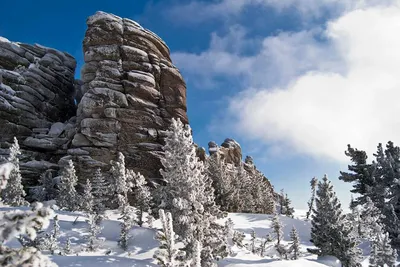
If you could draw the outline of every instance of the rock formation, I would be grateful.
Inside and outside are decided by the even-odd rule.
[[[83,179],[97,167],[108,169],[109,161],[115,159],[118,150],[125,155],[127,167],[140,172],[148,178],[159,178],[160,160],[164,136],[172,117],[179,118],[185,123],[189,123],[186,113],[186,85],[179,71],[172,63],[167,45],[155,34],[133,21],[102,12],[98,12],[87,20],[87,29],[83,44],[84,59],[85,63],[81,71],[81,81],[74,80],[75,60],[66,53],[38,45],[14,43],[0,37],[0,124],[0,155],[6,156],[13,137],[17,137],[24,152],[24,156],[21,160],[21,168],[24,177],[33,180],[37,179],[40,173],[49,168],[56,170],[70,159],[74,160],[78,173]]]
[[[180,118],[184,123],[188,123],[186,112],[186,85],[178,69],[172,65],[168,47],[157,35],[143,28],[133,21],[102,12],[98,12],[87,20],[88,29],[83,43],[85,64],[81,72],[83,95],[78,107],[77,116],[78,133],[73,138],[71,148],[68,152],[79,164],[81,173],[95,166],[100,167],[114,159],[118,150],[123,153],[128,167],[150,178],[157,178],[161,167],[159,159],[162,155],[163,133],[168,128],[171,118]]]
[[[0,155],[8,155],[7,148],[15,135],[20,141],[21,147],[25,149],[24,156],[21,166],[21,170],[25,178],[29,179],[37,176],[43,170],[50,168],[56,168],[57,154],[62,154],[69,137],[63,133],[67,130],[73,128],[73,123],[59,128],[59,121],[65,122],[76,114],[76,107],[74,103],[74,75],[76,63],[75,59],[68,54],[53,49],[38,45],[31,45],[11,42],[4,38],[0,38],[0,125],[0,142],[1,146]]]

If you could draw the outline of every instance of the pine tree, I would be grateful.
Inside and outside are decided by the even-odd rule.
[[[55,198],[56,196],[56,192],[54,188],[54,181],[51,170],[46,170],[41,176],[39,180],[39,185],[34,187],[31,192],[33,200],[41,202],[51,200]]]
[[[19,146],[18,141],[14,136],[14,142],[10,149],[10,154],[8,158],[8,162],[12,163],[14,166],[9,176],[9,179],[7,185],[2,192],[2,196],[5,203],[14,206],[21,206],[27,204],[24,198],[26,194],[23,188],[21,175],[19,167],[19,160],[18,156],[21,155],[20,147]]]
[[[256,235],[254,230],[252,230],[251,233],[250,247],[250,251],[254,254],[256,253]]]
[[[140,226],[142,226],[144,221],[143,220],[144,213],[149,211],[152,199],[150,191],[147,185],[146,184],[146,180],[143,175],[139,174],[141,173],[136,173],[132,172],[134,187],[133,192],[134,202],[136,210],[136,223]]]
[[[397,253],[395,249],[392,249],[391,244],[390,246],[391,241],[387,233],[382,234],[382,230],[378,229],[379,233],[375,233],[375,238],[371,242],[371,253],[369,261],[371,267],[379,266],[383,266],[394,267],[396,263],[397,257]]]
[[[111,161],[111,168],[110,172],[114,182],[114,192],[113,203],[117,204],[118,206],[119,207],[123,205],[125,204],[119,201],[122,201],[126,198],[129,191],[130,191],[131,185],[129,180],[128,180],[126,167],[125,166],[125,159],[124,155],[120,152],[118,152],[117,160],[115,161]]]
[[[60,235],[60,227],[59,222],[57,214],[53,219],[53,228],[51,233],[52,234],[48,235],[47,243],[48,242],[47,246],[52,255],[54,255],[56,249],[57,250],[59,248],[59,244],[58,240]]]
[[[57,198],[57,203],[60,207],[65,209],[69,211],[76,211],[79,207],[78,203],[77,194],[75,187],[76,187],[78,179],[75,173],[75,169],[72,160],[68,160],[68,165],[62,170],[61,180],[59,184],[59,190]]]
[[[292,217],[293,219],[294,209],[292,206],[291,208],[291,200],[289,199],[287,194],[285,194],[284,205],[284,209],[285,213],[284,214],[289,217]]]
[[[105,205],[110,198],[111,193],[110,186],[111,185],[107,184],[102,174],[100,169],[98,168],[95,172],[92,181],[92,185],[93,207],[93,212],[97,215],[96,218],[96,224],[99,226],[101,223],[106,217],[104,213],[105,213],[106,205]]]
[[[293,254],[292,260],[296,260],[298,259],[300,255],[300,250],[299,252],[300,246],[300,240],[299,236],[295,227],[293,225],[293,227],[290,234],[291,242],[290,250]]]
[[[204,267],[201,264],[202,258],[201,256],[202,252],[202,246],[200,242],[198,241],[196,241],[195,244],[195,248],[193,260],[191,264],[191,267]]]
[[[211,180],[205,176],[203,163],[197,157],[191,134],[191,128],[187,125],[184,126],[180,120],[173,119],[171,127],[167,133],[164,149],[165,157],[160,160],[164,168],[160,172],[167,184],[161,188],[160,193],[161,204],[160,207],[170,212],[175,219],[173,222],[174,230],[182,237],[188,259],[192,259],[195,248],[195,242],[198,241],[203,245],[203,251],[211,251],[212,255],[206,253],[202,253],[202,265],[206,267],[211,259],[215,260],[227,252],[220,248],[228,245],[223,243],[224,238],[220,237],[222,230],[217,222],[219,210],[215,205],[214,194],[211,185]]]
[[[279,215],[277,214],[274,215],[272,222],[272,227],[276,236],[277,241],[277,245],[278,247],[283,239],[283,227],[279,218]]]
[[[130,237],[130,236],[129,232],[133,225],[135,220],[135,214],[132,206],[128,203],[128,199],[126,195],[118,195],[119,198],[118,203],[120,204],[119,208],[121,216],[119,219],[122,220],[120,223],[121,228],[120,233],[119,245],[122,249],[127,250],[128,246],[128,241]]]
[[[353,229],[351,225],[345,220],[345,215],[342,214],[341,205],[335,193],[331,184],[326,175],[325,175],[320,183],[318,183],[318,189],[316,193],[316,205],[313,211],[312,220],[311,236],[313,244],[319,249],[318,254],[321,256],[331,255],[337,257],[345,267],[352,267],[359,266],[361,252],[358,248],[358,240],[352,235]]]
[[[188,264],[185,265],[182,259],[185,257],[185,253],[177,248],[175,244],[175,234],[173,230],[173,223],[171,213],[164,214],[164,210],[160,209],[159,211],[159,215],[162,226],[162,231],[157,232],[156,238],[160,243],[159,249],[155,252],[154,257],[156,259],[159,266],[167,267],[182,266],[188,266]]]
[[[70,238],[68,236],[66,243],[66,244],[63,251],[65,255],[68,255],[72,254],[73,251],[72,250],[71,246],[72,246]]]
[[[2,226],[0,229],[0,266],[34,266],[53,267],[58,266],[54,263],[46,256],[41,254],[39,250],[33,247],[11,248],[6,246],[5,243],[18,236],[22,235],[27,236],[30,240],[34,240],[37,235],[37,231],[48,227],[52,212],[49,208],[44,208],[41,203],[38,202],[33,206],[31,211],[23,211],[11,213],[5,213],[0,222]],[[6,177],[8,172],[9,171],[4,169],[12,166],[3,164],[0,168],[0,173],[6,174],[2,177],[3,181],[7,181],[8,177]],[[1,185],[6,187],[6,182]]]
[[[316,188],[318,184],[318,179],[315,177],[313,177],[310,182],[311,190],[311,197],[308,203],[307,204],[309,209],[306,214],[306,220],[308,220],[312,212],[314,205],[315,198]]]
[[[92,185],[89,179],[87,179],[83,191],[81,209],[88,215],[89,215],[93,213],[93,210],[94,198],[92,194]]]
[[[345,182],[353,183],[353,188],[350,192],[358,194],[360,195],[354,201],[354,205],[362,205],[365,203],[367,194],[368,192],[368,188],[372,188],[376,185],[374,177],[373,179],[376,165],[372,164],[367,164],[367,155],[365,151],[355,149],[348,145],[348,149],[345,153],[350,159],[353,163],[353,165],[349,165],[347,169],[351,172],[340,172],[340,176],[339,179]]]
[[[98,235],[101,233],[102,227],[98,224],[99,218],[97,217],[102,216],[95,213],[91,213],[93,214],[89,214],[89,217],[87,221],[88,225],[89,235],[87,238],[87,247],[89,251],[95,251],[98,247]]]
[[[377,244],[374,242],[372,242],[371,245],[371,251],[369,259],[369,267],[379,267],[382,265],[379,265],[378,252]]]
[[[379,209],[377,208],[369,197],[366,197],[366,202],[363,206],[363,208],[361,212],[361,218],[362,218],[360,222],[361,227],[362,237],[368,238],[375,237],[377,232],[378,233],[382,233],[382,227],[381,223],[384,217],[381,213]]]

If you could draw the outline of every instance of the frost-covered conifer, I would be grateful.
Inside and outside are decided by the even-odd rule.
[[[279,247],[281,240],[282,242],[283,236],[283,227],[278,214],[275,214],[274,218],[273,216],[272,227],[273,229],[277,240],[277,244]]]
[[[308,220],[312,212],[314,205],[315,196],[317,184],[318,184],[318,179],[315,177],[313,177],[310,182],[311,190],[311,197],[308,203],[308,208],[309,208],[306,214],[306,219]]]
[[[97,221],[102,220],[98,217],[101,216],[101,215],[94,213],[90,214],[89,213],[89,217],[87,221],[88,225],[89,235],[87,238],[87,247],[89,251],[94,251],[97,249],[98,245],[98,236],[101,232],[102,228]]]
[[[201,255],[202,253],[202,246],[200,242],[198,241],[196,241],[195,244],[194,256],[191,265],[191,267],[203,267],[201,263],[202,259]]]
[[[245,236],[245,234],[241,232],[235,231],[234,231],[232,239],[233,244],[236,245],[241,248],[244,246],[243,243]]]
[[[384,217],[381,213],[379,209],[377,208],[369,197],[367,197],[366,202],[363,206],[363,208],[361,212],[361,217],[362,219],[360,220],[361,230],[362,237],[367,238],[371,240],[375,239],[378,235],[382,234],[382,227],[383,227],[381,223]]]
[[[44,208],[41,203],[37,203],[33,206],[31,211],[21,211],[13,213],[5,213],[1,221],[0,234],[0,266],[34,266],[53,267],[58,265],[51,262],[47,256],[41,254],[39,250],[33,247],[11,248],[6,246],[5,243],[18,236],[25,235],[31,240],[36,239],[37,231],[48,227],[49,221],[52,215],[52,211],[48,208]],[[0,166],[0,173],[3,173],[5,166]]]
[[[46,239],[47,247],[47,249],[51,252],[52,256],[58,248],[59,250],[59,244],[58,240],[60,235],[60,227],[59,222],[57,214],[53,219],[53,228],[50,234],[48,234]]]
[[[396,263],[397,259],[397,254],[396,250],[391,247],[390,243],[391,241],[387,233],[382,234],[382,230],[377,229],[381,232],[375,234],[375,238],[371,240],[371,252],[369,262],[369,267],[378,267],[383,266],[394,267]]]
[[[342,212],[340,203],[326,174],[318,185],[315,210],[313,210],[312,221],[311,236],[313,244],[319,249],[318,254],[322,256],[328,255],[337,257],[341,261],[344,266],[351,267],[359,266],[361,252],[358,248],[358,241],[355,236],[354,238],[352,225],[349,224]]]
[[[135,220],[135,213],[133,207],[128,203],[128,199],[126,195],[125,196],[120,194],[118,196],[119,198],[118,203],[120,204],[119,208],[121,216],[119,219],[122,220],[120,224],[121,227],[120,232],[119,246],[123,249],[126,250],[128,247],[128,241],[130,237],[130,236],[129,232],[133,225]]]
[[[10,149],[10,154],[7,160],[15,166],[9,174],[8,182],[6,186],[2,192],[2,197],[4,202],[12,206],[21,206],[27,204],[24,198],[26,194],[23,188],[21,175],[19,167],[19,161],[18,157],[21,153],[18,141],[14,136],[14,142]]]
[[[202,260],[202,265],[206,267],[212,262],[225,255],[228,247],[224,243],[225,238],[221,237],[224,229],[217,222],[219,210],[215,205],[214,197],[214,193],[211,186],[211,181],[204,175],[204,165],[197,157],[191,134],[191,130],[188,125],[184,126],[180,120],[173,119],[171,127],[167,134],[164,147],[165,157],[160,160],[164,168],[160,171],[167,184],[161,190],[161,208],[171,212],[175,220],[173,221],[174,229],[181,237],[184,243],[188,258],[192,259],[195,248],[195,241],[200,241],[203,247]],[[211,255],[205,252],[211,251]]]
[[[81,209],[88,215],[92,214],[93,212],[93,208],[94,198],[92,192],[92,185],[89,179],[87,179],[85,184],[83,193],[82,198]]]
[[[106,181],[104,177],[101,172],[100,168],[96,169],[96,170],[92,179],[92,184],[93,206],[93,211],[97,214],[104,214],[105,209],[106,207],[105,203],[106,204],[112,194],[111,189],[110,191],[110,186]]]
[[[284,205],[284,214],[289,217],[293,217],[294,212],[294,208],[292,207],[291,206],[291,200],[289,199],[287,194],[285,194]]]
[[[160,243],[159,249],[155,252],[154,257],[156,259],[159,266],[167,267],[171,267],[180,266],[178,267],[188,266],[188,264],[184,264],[183,258],[185,257],[184,251],[180,250],[176,247],[175,241],[175,234],[173,230],[173,223],[171,213],[165,214],[164,210],[160,209],[159,211],[159,215],[162,226],[162,231],[157,232],[156,238]]]
[[[114,193],[113,202],[117,204],[118,206],[119,207],[123,205],[125,204],[119,201],[124,201],[125,197],[126,198],[131,186],[129,180],[128,182],[127,171],[125,165],[125,159],[124,155],[120,152],[119,151],[118,156],[116,161],[111,161],[111,167],[110,171],[114,182]]]
[[[69,255],[73,253],[71,246],[72,246],[70,238],[68,236],[66,243],[66,244],[63,251],[65,255]]]
[[[293,227],[290,234],[291,242],[290,250],[293,254],[292,258],[293,260],[297,260],[299,258],[300,254],[300,240],[299,236],[295,227],[293,225]]]
[[[256,253],[256,235],[254,230],[252,230],[250,235],[251,237],[250,242],[250,246],[249,248],[250,250],[253,254]]]
[[[79,208],[78,201],[78,196],[75,187],[77,184],[78,179],[76,175],[74,166],[72,160],[69,160],[67,166],[65,166],[62,173],[59,185],[58,183],[59,190],[57,198],[57,204],[62,208],[69,211],[75,211]]]
[[[133,179],[134,188],[133,191],[134,205],[136,209],[136,223],[140,226],[142,226],[144,221],[143,219],[144,213],[149,211],[151,202],[152,200],[151,194],[147,185],[145,177],[139,173],[132,173]]]
[[[32,194],[32,198],[37,201],[41,202],[51,200],[55,198],[57,194],[56,194],[54,179],[51,170],[46,170],[41,176],[39,180],[39,185],[34,187],[31,192]]]

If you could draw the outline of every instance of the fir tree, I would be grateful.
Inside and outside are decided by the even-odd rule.
[[[47,242],[48,242],[47,246],[52,255],[54,255],[55,252],[58,248],[59,250],[59,244],[58,240],[60,235],[60,227],[59,222],[57,214],[53,219],[53,228],[51,233],[48,237]]]
[[[361,212],[361,218],[360,222],[361,228],[361,236],[367,238],[375,237],[377,233],[381,233],[382,231],[382,227],[381,223],[384,217],[381,213],[379,209],[377,208],[369,197],[366,197],[366,202],[363,206],[363,208]]]
[[[159,211],[159,215],[162,226],[162,231],[157,232],[156,238],[160,243],[159,249],[155,252],[154,257],[156,259],[159,266],[167,267],[180,266],[180,267],[185,266],[189,266],[184,264],[183,260],[185,253],[177,248],[175,244],[175,234],[173,230],[173,223],[171,213],[164,214],[164,210],[160,209]]]
[[[134,202],[136,210],[136,223],[140,226],[142,226],[144,221],[143,220],[144,213],[149,211],[151,202],[152,200],[151,194],[147,185],[146,184],[146,180],[142,174],[138,173],[134,173],[132,172],[134,187],[133,194],[134,198]]]
[[[250,251],[254,254],[256,253],[256,235],[254,230],[252,230],[251,233],[250,247]]]
[[[132,206],[128,203],[128,199],[126,195],[118,195],[119,198],[118,203],[120,204],[119,208],[121,216],[122,217],[118,218],[122,220],[120,224],[121,228],[120,233],[119,245],[122,249],[127,250],[128,246],[128,241],[130,237],[130,236],[129,232],[133,225],[135,220],[135,214]]]
[[[72,246],[70,238],[68,236],[66,243],[66,244],[63,251],[65,255],[69,255],[73,253],[71,246]]]
[[[315,177],[313,177],[310,182],[311,190],[311,197],[308,203],[307,202],[308,206],[309,209],[306,214],[306,220],[308,220],[312,212],[314,206],[314,202],[315,198],[316,188],[318,184],[318,179]]]
[[[396,263],[397,257],[397,253],[395,249],[392,249],[391,244],[390,246],[391,241],[387,233],[382,234],[382,229],[376,229],[380,232],[375,233],[375,237],[370,241],[371,247],[371,252],[369,262],[369,266],[372,267],[379,266],[383,266],[394,267]]]
[[[102,227],[98,224],[99,218],[97,217],[102,216],[95,213],[91,214],[89,214],[89,217],[87,221],[88,225],[89,235],[87,238],[87,247],[89,251],[94,251],[97,249],[98,245],[98,235],[101,233]]]
[[[283,236],[283,227],[279,218],[279,215],[277,214],[274,215],[272,222],[272,227],[274,231],[277,240],[277,244],[279,247],[281,240],[282,242]]]
[[[234,231],[232,239],[233,244],[239,247],[240,248],[242,248],[244,246],[243,243],[245,236],[245,234],[241,232],[235,231]]]
[[[60,207],[65,209],[69,211],[75,211],[79,208],[77,197],[77,193],[75,188],[77,184],[78,179],[75,173],[75,169],[72,160],[69,160],[67,166],[62,170],[61,180],[59,184],[59,190],[57,198],[57,203]]]
[[[46,170],[41,176],[39,180],[39,185],[34,187],[31,192],[33,200],[41,202],[51,200],[55,198],[56,197],[56,193],[54,187],[54,181],[53,177],[52,172],[51,170]]]
[[[279,200],[280,214],[285,214],[285,196],[284,189],[281,189],[280,195],[279,196]]]
[[[18,156],[21,155],[20,147],[19,146],[18,141],[14,136],[14,142],[10,149],[10,154],[8,158],[8,162],[13,163],[14,167],[10,173],[8,182],[6,186],[2,192],[2,196],[5,203],[14,206],[21,206],[27,204],[24,198],[26,194],[23,188],[21,175],[19,167],[19,160]]]
[[[94,198],[92,194],[92,185],[89,179],[87,179],[83,191],[81,209],[88,215],[89,215],[93,213],[93,210]]]
[[[345,215],[343,215],[340,203],[326,174],[318,185],[318,189],[316,193],[316,205],[313,211],[312,220],[311,236],[313,244],[319,249],[318,254],[321,256],[331,255],[337,257],[345,267],[352,267],[359,266],[359,263],[361,252],[358,248],[358,240],[352,235],[353,229],[349,223],[345,220]]]
[[[49,208],[44,208],[41,203],[38,202],[33,206],[31,211],[23,211],[12,213],[5,213],[1,220],[0,237],[0,266],[35,266],[52,267],[57,266],[55,263],[51,262],[49,258],[41,253],[38,249],[33,247],[11,248],[6,246],[5,243],[18,236],[23,235],[27,236],[30,240],[34,240],[37,235],[37,231],[48,227],[50,217],[52,216],[52,212]],[[0,173],[7,174],[8,171],[3,168],[10,168],[10,165],[6,166],[2,165],[0,168]],[[1,177],[6,181],[9,178],[5,176]],[[2,186],[6,185],[5,181]]]
[[[114,193],[113,202],[117,204],[118,206],[119,207],[125,204],[121,202],[119,201],[124,201],[125,198],[126,200],[127,195],[131,188],[130,181],[128,181],[127,175],[127,171],[125,165],[125,159],[124,155],[120,152],[119,151],[116,161],[111,161],[111,168],[110,172],[114,182]]]
[[[293,225],[293,227],[290,234],[291,242],[290,250],[293,254],[292,260],[296,260],[298,259],[300,255],[300,250],[299,252],[300,246],[300,240],[299,236],[295,227]]]
[[[111,191],[109,190],[110,186],[111,185],[107,184],[102,174],[100,169],[98,168],[95,172],[93,177],[92,184],[93,207],[93,212],[96,216],[95,217],[95,222],[97,226],[100,226],[102,221],[106,218],[105,211],[106,207],[105,203],[110,199],[109,196],[111,195]]]
[[[289,199],[287,194],[285,194],[284,205],[284,211],[286,216],[291,217],[293,218],[294,210],[293,206],[292,208],[291,205],[291,200]]]
[[[167,184],[160,191],[161,206],[160,207],[170,212],[175,219],[173,222],[174,229],[183,239],[188,259],[192,259],[195,248],[195,242],[198,241],[202,244],[204,252],[211,251],[212,255],[206,253],[202,253],[202,265],[206,267],[210,264],[210,260],[214,261],[226,254],[227,249],[227,245],[221,235],[223,230],[217,222],[218,217],[222,215],[215,204],[214,195],[211,185],[211,181],[204,173],[204,165],[197,157],[191,134],[191,130],[188,125],[184,126],[180,120],[173,119],[171,127],[167,134],[164,147],[165,157],[160,160],[164,168],[160,171]]]
[[[354,205],[362,205],[365,203],[368,189],[375,186],[373,175],[375,171],[375,164],[367,164],[367,155],[365,151],[355,149],[348,145],[348,149],[345,153],[350,159],[353,164],[348,166],[348,170],[351,172],[340,172],[340,176],[339,179],[345,182],[353,183],[353,188],[350,192],[361,195],[356,199],[354,201]]]
[[[200,242],[198,241],[196,241],[195,244],[195,248],[193,260],[191,264],[191,267],[203,267],[201,263],[202,259],[201,255],[202,253],[202,246]]]

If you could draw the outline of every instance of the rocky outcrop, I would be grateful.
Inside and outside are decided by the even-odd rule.
[[[0,144],[2,149],[0,155],[6,156],[9,144],[13,141],[13,136],[17,137],[26,157],[21,165],[22,174],[27,180],[36,179],[43,169],[50,168],[55,168],[54,163],[62,152],[68,142],[68,137],[63,135],[57,127],[62,122],[66,121],[76,114],[76,107],[74,103],[75,90],[74,85],[74,77],[76,62],[74,58],[68,54],[57,50],[39,45],[32,45],[12,42],[0,36]],[[73,128],[72,124],[66,127]]]
[[[186,112],[186,85],[179,71],[171,62],[168,47],[158,36],[133,21],[98,11],[94,16],[89,17],[87,21],[88,28],[83,43],[85,64],[81,72],[82,82],[82,97],[79,104],[77,114],[77,125],[78,131],[73,138],[69,157],[78,162],[78,172],[84,172],[93,167],[107,167],[104,163],[108,163],[116,157],[117,150],[121,152],[126,156],[126,163],[128,167],[145,175],[150,178],[156,178],[160,176],[159,171],[161,167],[159,159],[162,155],[164,132],[169,126],[171,118],[180,118],[184,123],[188,123]]]
[[[18,139],[22,149],[21,168],[23,177],[33,184],[47,168],[56,171],[70,159],[74,160],[78,174],[84,179],[98,167],[108,169],[110,160],[114,160],[118,151],[125,155],[127,167],[150,178],[159,178],[160,159],[163,155],[162,148],[165,132],[172,118],[180,118],[184,123],[188,123],[186,111],[186,85],[178,69],[172,64],[168,47],[158,36],[133,21],[102,12],[98,12],[87,20],[88,27],[83,43],[83,50],[85,63],[81,71],[81,80],[74,80],[76,62],[69,54],[46,47],[12,42],[0,37],[0,124],[0,157],[7,157],[9,147],[15,135]]]

